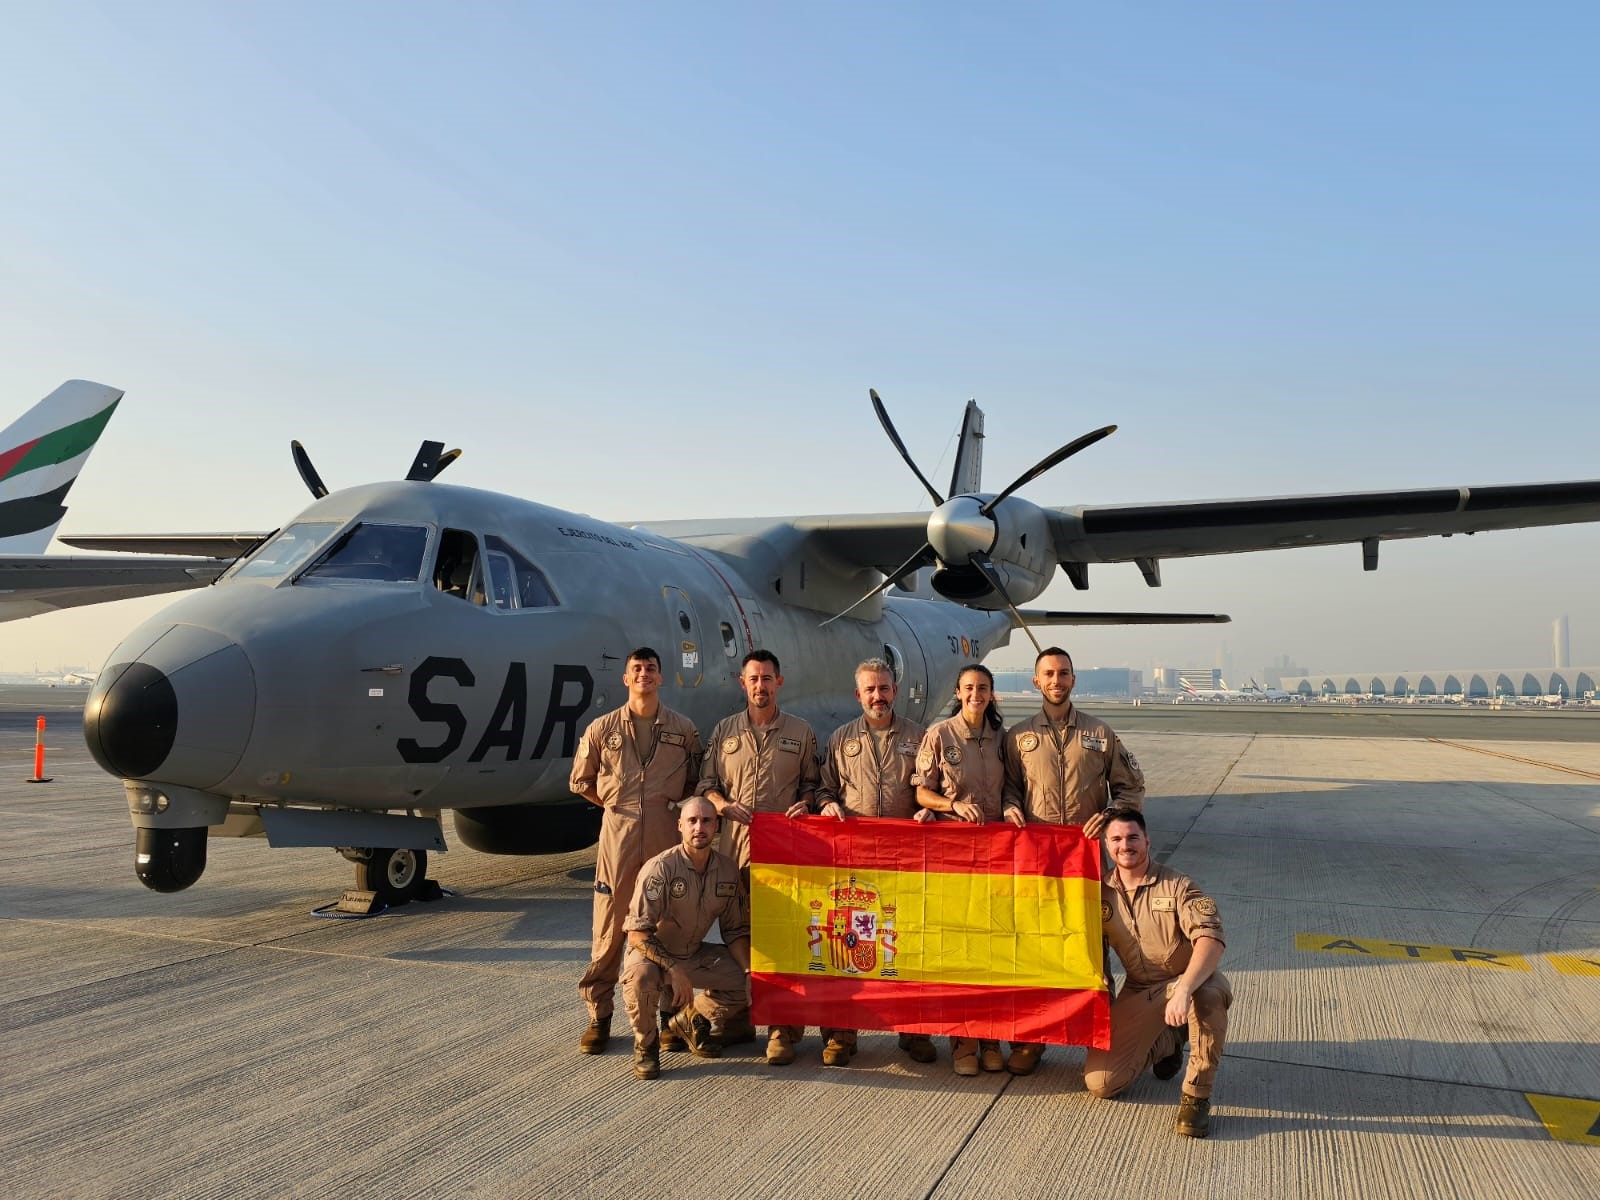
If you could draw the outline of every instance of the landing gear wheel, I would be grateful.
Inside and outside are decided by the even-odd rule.
[[[392,906],[404,904],[417,897],[426,878],[427,856],[424,850],[373,848],[368,859],[356,862],[356,889],[373,891],[383,903]]]

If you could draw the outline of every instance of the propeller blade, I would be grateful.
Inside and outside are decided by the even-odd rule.
[[[925,556],[932,551],[931,545],[925,543],[919,550],[893,573],[887,576],[884,581],[865,594],[846,609],[823,621],[819,627],[824,627],[845,616],[885,590],[914,567],[920,565]]]
[[[1073,455],[1112,434],[1119,427],[1110,425],[1084,435],[1061,447],[1031,468],[980,509],[983,516],[990,516],[997,505],[1018,489]]]
[[[1193,613],[1175,613],[1031,610],[1020,610],[1021,617],[1030,625],[1075,625],[1090,626],[1176,624],[1231,623],[1231,617],[1225,614]]]
[[[297,471],[314,498],[319,499],[327,496],[329,492],[312,463],[305,449],[297,439],[291,442],[291,452]]]
[[[874,389],[869,389],[870,398],[881,425],[899,454],[932,498],[935,506],[943,505],[945,499],[937,491],[916,465],[889,417],[880,398]]]
[[[432,478],[435,478],[460,457],[463,451],[457,448],[444,453],[437,461],[434,468]]]
[[[970,563],[979,570],[1004,601],[1018,627],[1022,629],[1034,645],[1038,653],[1043,654],[1043,648],[1010,598],[999,575],[990,559],[984,554],[974,553],[969,556]]]
[[[408,481],[430,481],[438,472],[437,460],[444,450],[443,442],[424,440],[421,445],[405,478]]]

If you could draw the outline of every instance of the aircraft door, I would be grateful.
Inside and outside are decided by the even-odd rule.
[[[671,585],[661,588],[669,624],[669,635],[676,640],[662,649],[666,660],[663,664],[663,676],[675,677],[679,687],[687,689],[699,688],[704,678],[705,664],[699,621],[694,605],[687,592]]]
[[[892,632],[883,647],[885,659],[894,667],[899,688],[899,710],[912,720],[925,723],[928,703],[928,667],[922,647],[910,625],[896,613],[885,610],[886,621]]]

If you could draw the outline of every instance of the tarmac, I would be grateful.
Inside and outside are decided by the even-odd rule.
[[[659,1082],[634,1081],[625,1036],[605,1056],[581,1057],[574,1048],[585,1018],[574,987],[587,959],[593,853],[502,859],[459,848],[430,861],[430,874],[456,895],[361,921],[312,915],[351,884],[351,868],[331,850],[272,850],[259,840],[211,840],[209,870],[193,889],[163,897],[139,886],[121,788],[89,759],[76,723],[83,691],[0,689],[0,828],[15,874],[0,886],[0,1152],[12,1197],[484,1196],[489,1197],[953,1197],[972,1196],[1600,1197],[1600,714],[1574,735],[1572,713],[1464,713],[1422,732],[1384,710],[1278,712],[1268,704],[1173,712],[1083,704],[1120,728],[1149,775],[1148,815],[1158,856],[1197,879],[1222,908],[1235,1001],[1208,1141],[1172,1133],[1179,1084],[1145,1075],[1120,1100],[1098,1101],[1082,1089],[1080,1049],[1051,1047],[1035,1076],[953,1077],[947,1057],[920,1067],[873,1033],[850,1068],[823,1068],[813,1033],[794,1066],[770,1069],[748,1045],[717,1061],[668,1053]],[[49,714],[47,784],[31,784],[34,713]]]

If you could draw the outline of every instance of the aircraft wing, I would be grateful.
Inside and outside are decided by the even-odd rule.
[[[87,550],[102,552],[189,556],[230,560],[244,554],[273,532],[248,532],[116,535],[90,535],[58,536],[57,540],[64,544]]]
[[[24,556],[0,556],[0,621],[19,619],[54,610],[200,587],[214,581],[230,564],[225,560],[196,560],[192,557],[158,556],[92,556],[28,555]]]
[[[1116,562],[1250,552],[1303,546],[1367,542],[1538,526],[1600,521],[1600,480],[1478,487],[1464,487],[1189,502],[1113,507],[1047,509],[1057,557],[1063,562]]]

